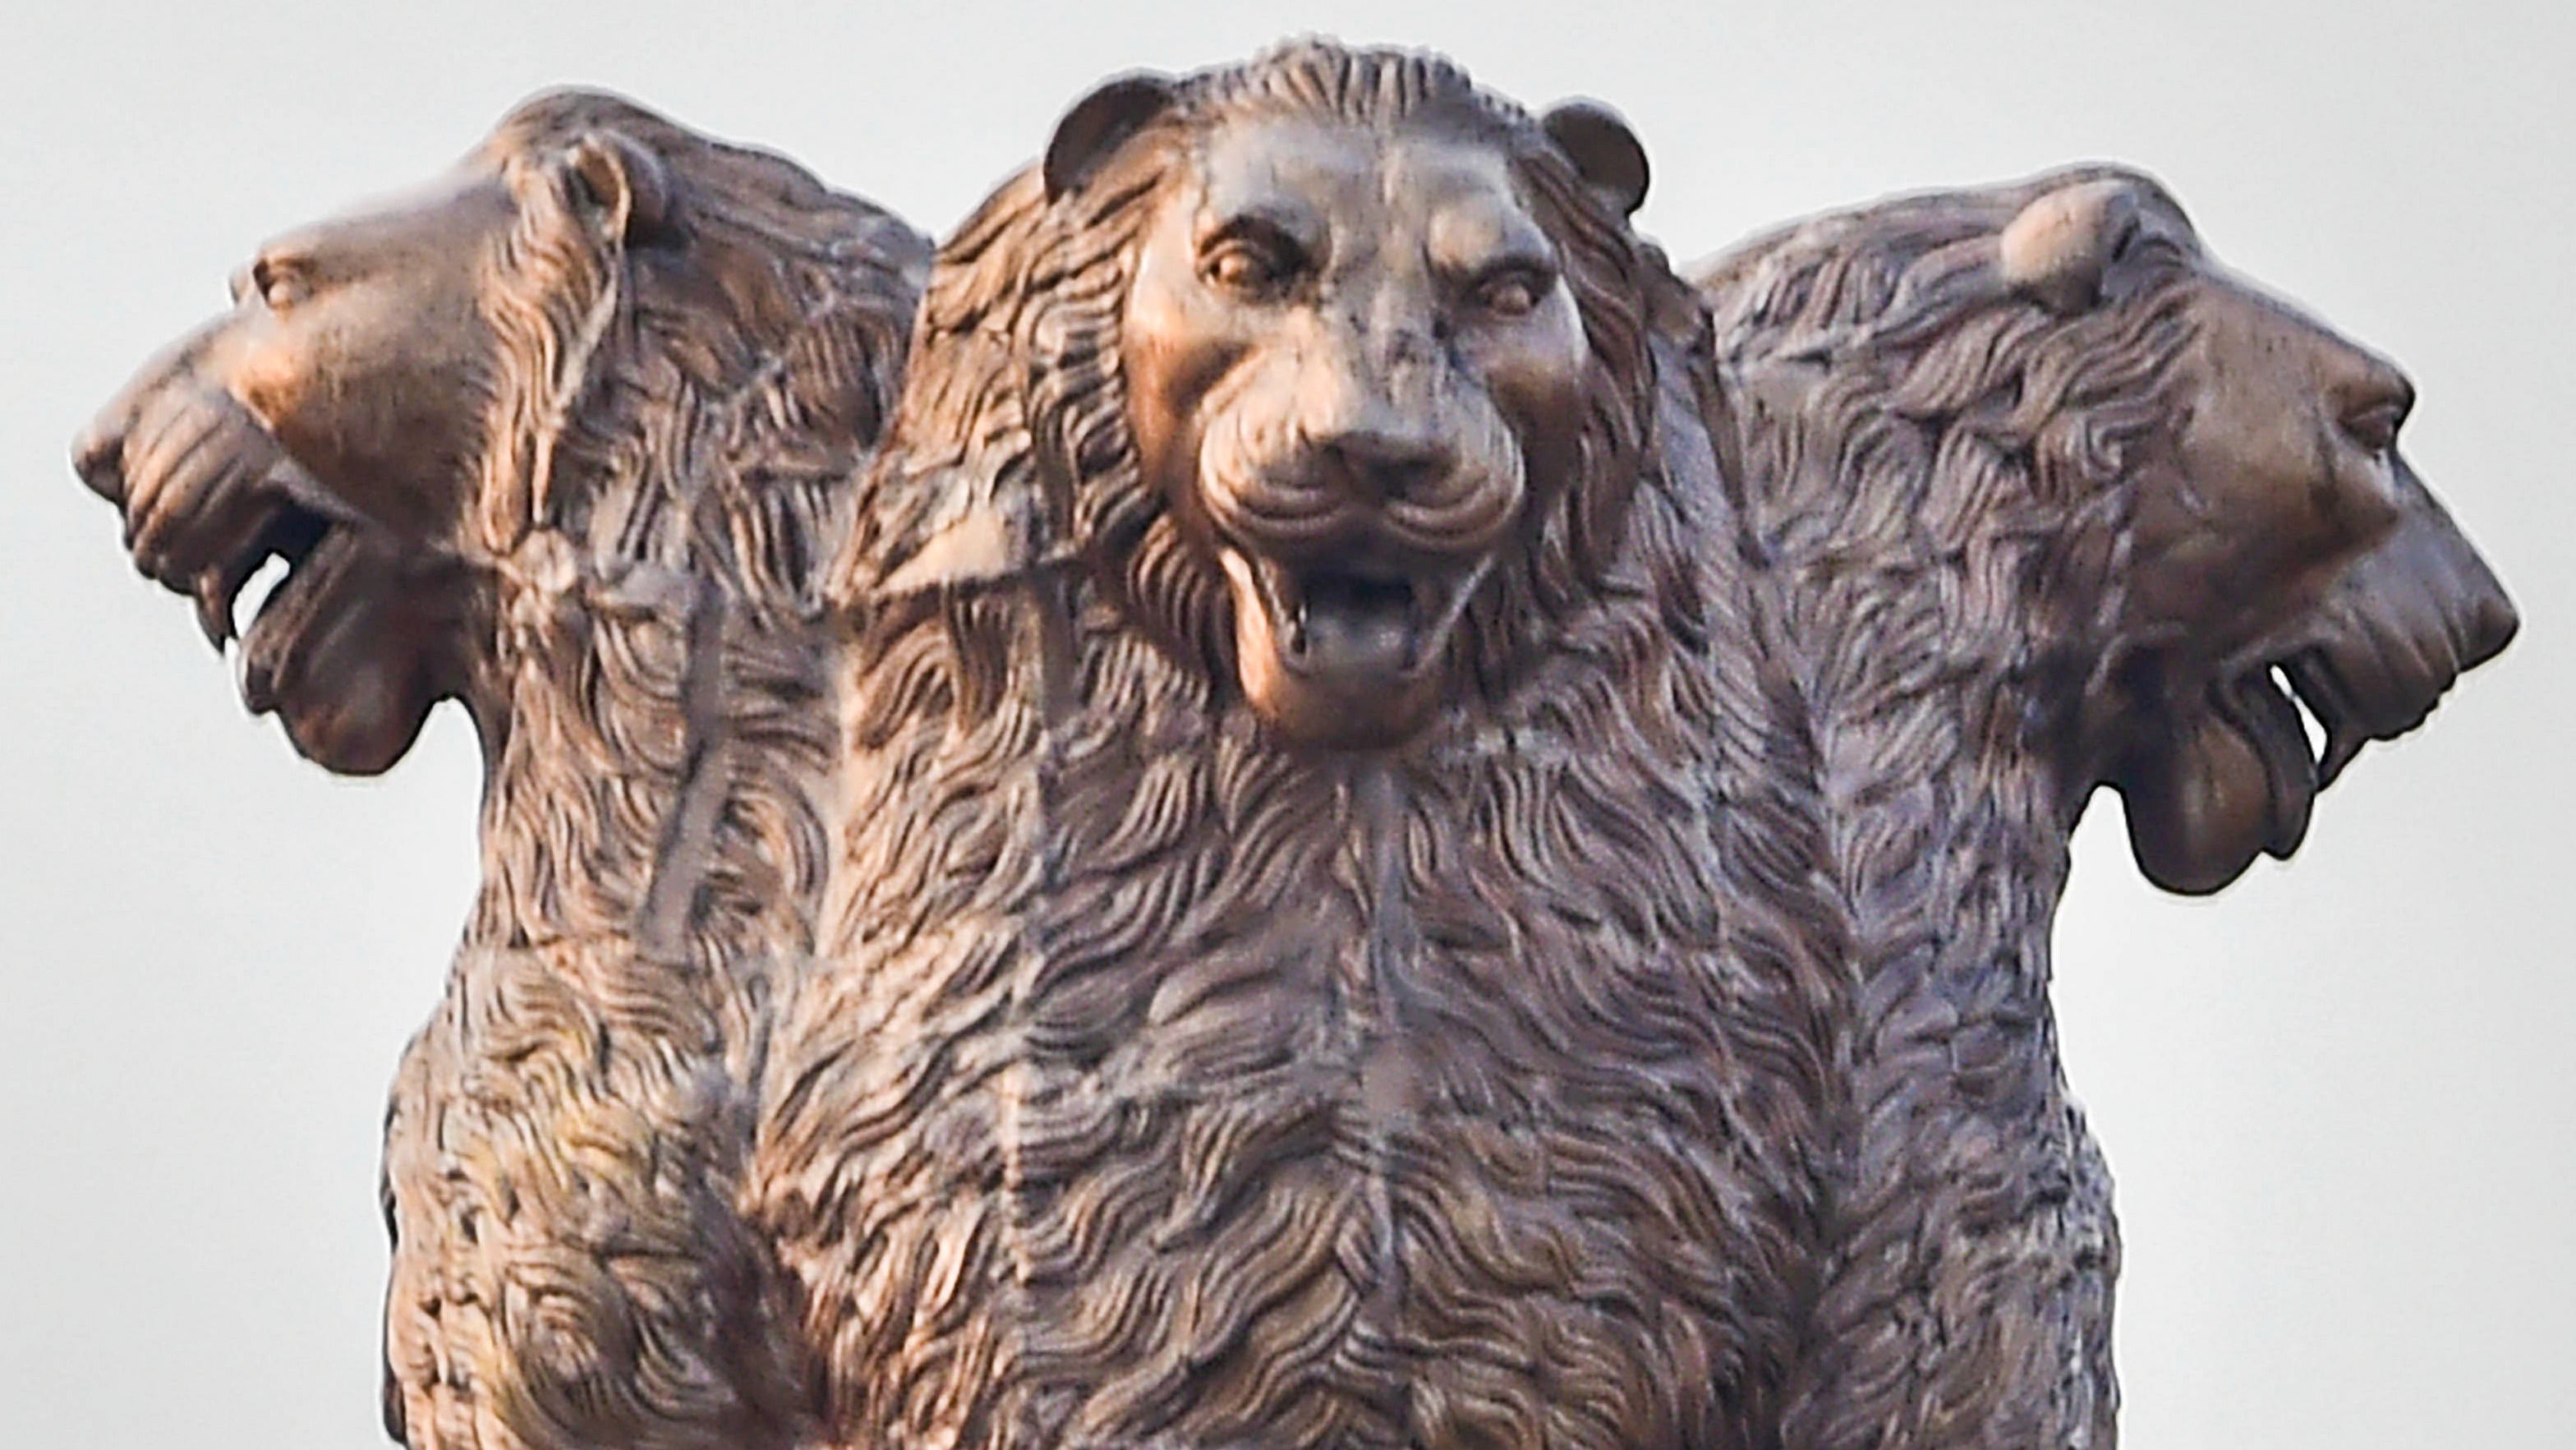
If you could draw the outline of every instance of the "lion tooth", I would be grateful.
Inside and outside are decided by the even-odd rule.
[[[241,654],[239,691],[245,708],[253,715],[270,713],[276,709],[278,702],[277,688],[278,674],[273,657],[274,651],[263,651],[254,647],[267,636],[256,637]]]
[[[275,521],[264,528],[260,541],[224,561],[208,567],[196,579],[192,589],[198,622],[209,644],[220,654],[237,633],[235,614],[240,599],[250,580],[258,574],[271,556],[269,540],[278,530]]]
[[[197,622],[209,645],[220,654],[233,636],[232,596],[225,586],[223,571],[219,568],[201,575],[193,591]]]

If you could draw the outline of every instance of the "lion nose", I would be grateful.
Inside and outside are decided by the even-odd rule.
[[[2459,529],[2437,499],[2409,472],[2400,479],[2409,509],[2408,521],[2399,538],[2381,552],[2394,558],[2405,547],[2435,585],[2448,642],[2456,659],[2455,674],[2473,669],[2498,655],[2519,632],[2520,616],[2492,566]]]
[[[123,472],[125,446],[138,418],[159,394],[190,374],[222,331],[225,319],[219,316],[174,342],[146,362],[96,415],[72,444],[72,466],[88,487],[111,503],[124,507],[128,481]]]
[[[2518,633],[2520,623],[2518,611],[2491,572],[2483,571],[2482,587],[2468,610],[2464,633],[2462,669],[2474,668],[2499,654]]]
[[[75,471],[90,489],[104,499],[121,507],[124,501],[125,485],[122,463],[127,421],[122,408],[113,408],[90,423],[73,443],[72,461]]]
[[[1433,438],[1395,426],[1363,426],[1346,430],[1325,441],[1324,450],[1341,484],[1354,497],[1367,503],[1384,503],[1409,498],[1447,473],[1452,462],[1449,450]]]

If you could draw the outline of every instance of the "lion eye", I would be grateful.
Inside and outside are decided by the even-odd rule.
[[[305,279],[296,266],[263,256],[252,264],[249,276],[250,286],[272,310],[282,310],[306,296]]]
[[[1490,276],[1479,282],[1470,294],[1470,303],[1477,310],[1496,317],[1516,318],[1528,315],[1539,306],[1552,280],[1525,268],[1515,267]]]
[[[1204,277],[1216,286],[1245,295],[1261,295],[1275,291],[1297,273],[1300,259],[1280,246],[1239,239],[1227,242],[1212,252],[1201,265]]]
[[[2407,410],[2401,403],[2390,402],[2371,407],[2346,417],[2343,421],[2343,429],[2355,443],[2370,453],[2385,453],[2393,447]]]

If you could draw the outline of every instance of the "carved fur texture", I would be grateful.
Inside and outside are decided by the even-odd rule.
[[[1721,451],[1745,489],[1747,524],[1777,595],[1817,759],[1826,881],[1841,910],[1851,1015],[1840,1025],[1828,1257],[1809,1342],[1780,1427],[1780,1443],[1805,1450],[2108,1447],[2116,1437],[2110,1313],[2119,1252],[2107,1171],[2062,1076],[2048,997],[2051,927],[2077,816],[2098,783],[2127,791],[2133,838],[2178,811],[2164,855],[2140,838],[2140,860],[2167,885],[2210,890],[2263,850],[2294,849],[2320,776],[2273,668],[2286,667],[2333,740],[2396,734],[2513,632],[2511,606],[2393,447],[2410,389],[2386,364],[2213,267],[2173,201],[2147,178],[2099,167],[1986,190],[1929,194],[1824,217],[1738,247],[1703,273],[1725,388]],[[2435,661],[2401,679],[2374,667],[2383,656]],[[2319,693],[2316,678],[2367,683]]]
[[[759,1218],[803,1288],[831,1445],[1076,1446],[1765,1445],[1816,1255],[1815,1124],[1839,1002],[1799,903],[1813,858],[1812,766],[1786,712],[1788,682],[1742,668],[1753,622],[1721,550],[1732,528],[1700,419],[1705,339],[1688,294],[1526,117],[1436,58],[1307,44],[1175,83],[1170,110],[1080,187],[1050,201],[1034,175],[1010,182],[942,251],[894,433],[876,467],[846,581],[854,626],[829,967],[781,1017],[764,1081]],[[1380,750],[1301,750],[1278,739],[1235,691],[1216,569],[1136,480],[1116,348],[1134,243],[1196,139],[1280,113],[1392,135],[1438,126],[1497,149],[1561,248],[1593,357],[1596,445],[1487,580],[1475,648],[1420,734]]]
[[[1746,438],[1741,469],[1767,554],[1785,574],[1804,691],[1813,715],[1831,878],[1847,911],[1854,1012],[1846,1022],[1832,1258],[1782,1443],[1802,1447],[2103,1446],[2113,1433],[2109,1300],[2118,1257],[2107,1174],[2060,1079],[2047,1000],[2049,924],[2064,876],[2071,803],[2036,705],[2063,704],[2031,683],[2088,678],[2089,611],[2116,607],[2106,587],[2122,500],[2105,463],[2120,442],[2091,428],[2148,426],[2175,342],[2169,315],[2132,317],[2034,379],[2046,314],[2019,304],[1996,305],[1982,328],[1925,330],[1931,345],[1868,369],[1838,355],[1748,376],[1748,364],[1883,317],[1925,241],[1902,231],[1897,242],[1857,247],[1848,234],[1710,288]],[[1991,401],[2003,376],[2031,385],[2025,412],[1982,421],[2017,434],[1954,433],[1962,405]],[[2032,583],[2072,573],[2063,595],[2033,598]]]
[[[1746,243],[1686,288],[1625,221],[1645,188],[1643,152],[1602,107],[1525,114],[1436,57],[1305,43],[1217,71],[1105,85],[941,250],[775,158],[713,142],[612,97],[567,92],[514,112],[426,211],[329,225],[266,250],[238,307],[149,367],[79,446],[82,473],[125,511],[134,557],[226,638],[241,584],[271,555],[292,567],[243,637],[246,697],[334,770],[389,767],[439,697],[463,699],[486,745],[485,880],[443,1006],[403,1059],[386,1131],[388,1424],[416,1450],[539,1447],[1743,1447],[1748,1450],[2104,1449],[2113,1438],[2110,1181],[2060,1073],[2046,991],[2069,830],[2097,784],[2123,790],[2141,865],[2169,887],[2205,891],[2298,842],[2312,799],[2361,746],[2403,731],[2513,632],[2511,605],[2394,445],[2411,390],[2388,365],[2217,272],[2161,188],[2105,168],[1860,208]],[[1289,287],[1225,305],[1312,328],[1216,387],[1183,368],[1196,324],[1130,322],[1151,240],[1246,177],[1273,182],[1320,156],[1362,168],[1385,213],[1337,215],[1363,260],[1297,282],[1370,304],[1295,314]],[[1424,697],[1337,734],[1368,690],[1285,711],[1260,695],[1242,555],[1265,569],[1353,574],[1306,594],[1369,625],[1460,580],[1456,611],[1392,672],[1364,628],[1342,652]],[[1570,307],[1582,353],[1563,407],[1515,412],[1442,301],[1494,292],[1512,316]],[[1547,262],[1428,285],[1369,245],[1421,235],[1483,176],[1483,223],[1535,225]],[[391,265],[400,308],[327,281]],[[1453,188],[1380,185],[1415,164]]]
[[[442,1008],[403,1058],[386,1127],[386,1202],[396,1244],[387,1307],[387,1420],[412,1447],[741,1446],[796,1444],[811,1416],[790,1298],[734,1206],[773,979],[804,960],[823,890],[834,745],[818,567],[846,522],[846,492],[888,410],[927,246],[898,225],[775,158],[714,143],[611,98],[574,93],[533,102],[506,120],[484,152],[512,179],[518,214],[478,265],[493,357],[467,542],[491,628],[474,703],[489,762],[482,827],[486,879]],[[653,168],[655,217],[619,241],[582,222],[581,176],[546,161],[606,135]]]
[[[399,1246],[388,1306],[389,1404],[411,1445],[747,1446],[796,1444],[810,1415],[791,1301],[734,1206],[773,976],[803,961],[823,892],[834,745],[818,569],[846,522],[847,491],[889,408],[927,247],[898,225],[769,156],[721,146],[608,101],[574,97],[539,103],[505,122],[494,149],[532,157],[603,128],[645,147],[667,176],[667,217],[623,248],[598,247],[535,191],[492,269],[488,304],[505,347],[478,500],[496,564],[496,717],[483,827],[487,879],[445,1007],[406,1057],[387,1130],[387,1196]]]

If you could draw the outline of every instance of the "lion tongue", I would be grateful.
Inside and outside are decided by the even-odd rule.
[[[2156,734],[2122,774],[2131,841],[2138,863],[2153,882],[2168,890],[2196,894],[2217,890],[2241,874],[2259,853],[2287,858],[2303,837],[2315,787],[2315,771],[2296,706],[2259,671],[2209,690],[2206,710],[2185,711],[2173,732]]]
[[[2266,776],[2271,798],[2270,831],[2263,848],[2277,859],[2287,859],[2302,841],[2319,784],[2317,765],[2296,705],[2260,671],[2216,692],[2219,711],[2255,747]]]
[[[1339,671],[1400,672],[1412,666],[1416,639],[1412,588],[1400,582],[1371,580],[1344,574],[1319,574],[1307,577],[1292,638],[1307,667]]]

